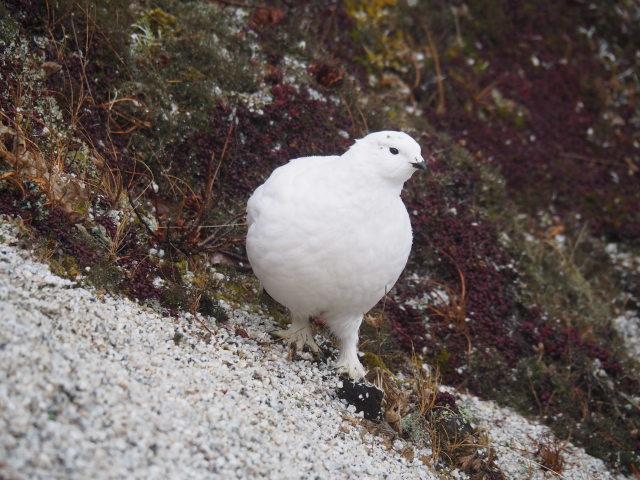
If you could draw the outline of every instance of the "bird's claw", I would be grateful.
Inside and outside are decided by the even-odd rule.
[[[298,350],[302,350],[306,345],[313,353],[318,354],[320,353],[320,349],[313,338],[311,327],[307,326],[302,328],[292,328],[276,331],[271,334],[285,341],[284,342]]]

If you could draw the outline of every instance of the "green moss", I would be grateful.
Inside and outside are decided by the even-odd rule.
[[[182,277],[186,276],[189,271],[189,263],[187,259],[178,261],[172,263],[172,265],[177,271],[181,277]]]
[[[469,9],[470,13],[469,17],[473,20],[467,28],[463,31],[470,40],[477,38],[487,38],[492,44],[503,44],[510,28],[510,22],[502,0],[488,0],[481,2],[472,2],[467,5]]]
[[[359,23],[364,24],[373,21],[378,21],[385,17],[388,13],[389,9],[396,7],[397,3],[397,0],[376,0],[372,1],[364,0],[345,0],[345,11]]]
[[[204,291],[201,296],[197,309],[199,313],[210,316],[214,317],[218,322],[227,322],[229,319],[229,317],[225,310],[221,307],[215,299],[208,291]]]
[[[178,33],[178,23],[176,17],[159,8],[158,8],[145,12],[142,18],[150,27],[156,35],[167,34],[174,34]]]
[[[380,356],[370,351],[366,351],[362,360],[363,365],[368,369],[379,368],[385,370],[389,370],[385,363]]]
[[[51,258],[49,262],[50,268],[53,273],[62,277],[71,279],[75,279],[81,273],[77,261],[72,257],[64,255],[60,258]]]
[[[543,305],[551,317],[559,319],[561,324],[573,326],[581,330],[594,327],[603,338],[612,337],[608,321],[613,315],[611,299],[619,297],[620,293],[613,283],[614,272],[607,264],[603,245],[583,230],[576,230],[568,224],[566,228],[567,246],[561,247],[552,239],[546,243],[522,234],[523,225],[519,225],[512,238],[517,243],[513,246],[520,252],[519,264],[523,281],[527,288],[522,292],[528,297],[521,300],[525,303],[532,302],[534,298]]]
[[[358,59],[365,68],[372,73],[381,71],[385,69],[393,69],[399,71],[407,71],[407,55],[410,49],[406,41],[407,35],[397,23],[398,17],[398,0],[378,0],[374,1],[348,0],[345,4],[345,12],[354,19],[357,27],[352,33],[353,39],[363,46],[365,53],[363,57]]]
[[[519,113],[513,117],[513,125],[518,128],[520,129],[524,127],[526,125],[526,121],[524,116]]]
[[[438,365],[442,371],[443,371],[447,370],[448,366],[448,361],[451,356],[451,352],[446,349],[447,348],[443,348],[439,351],[437,359]]]
[[[4,3],[0,3],[0,44],[7,44],[13,41],[17,36],[19,32],[19,28],[16,22],[12,18],[9,14],[6,7]]]
[[[164,302],[169,306],[178,310],[186,311],[190,311],[193,306],[195,300],[195,296],[189,289],[182,285],[173,283],[171,283],[165,287],[162,294]]]
[[[422,447],[430,446],[431,442],[431,436],[430,427],[425,417],[417,412],[412,412],[412,413],[401,418],[401,430],[405,438],[408,438],[411,443],[417,446]]]
[[[86,272],[88,282],[95,287],[104,289],[110,292],[118,292],[120,284],[121,284],[124,278],[124,274],[118,267],[108,260],[103,260],[92,266],[88,272]]]
[[[252,54],[246,42],[237,42],[235,28],[241,28],[215,5],[196,2],[185,3],[166,0],[161,3],[162,7],[142,14],[134,25],[141,33],[134,37],[132,75],[131,80],[123,85],[123,94],[142,99],[154,112],[154,128],[165,143],[176,136],[176,127],[181,130],[182,126],[192,128],[205,125],[207,108],[213,107],[225,93],[249,92],[257,90],[259,72],[250,61]]]

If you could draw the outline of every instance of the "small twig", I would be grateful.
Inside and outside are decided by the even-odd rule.
[[[591,162],[596,163],[603,165],[614,166],[622,166],[624,163],[617,161],[608,161],[604,159],[589,156],[571,152],[561,153],[561,157],[568,159],[579,161]],[[625,163],[628,168],[629,165]]]
[[[247,257],[236,253],[225,250],[219,249],[218,252],[222,254],[231,258],[233,258],[246,264],[250,263],[249,262]]]
[[[234,6],[245,8],[258,8],[260,7],[264,8],[268,8],[263,5],[259,5],[251,4],[234,0],[208,0],[212,3],[221,3],[225,5]]]
[[[116,59],[120,62],[120,67],[126,70],[130,77],[131,76],[131,72],[128,65],[124,60],[122,56],[115,50],[108,38],[98,26],[94,18],[91,17],[83,6],[78,2],[74,4],[84,13],[87,20],[91,23],[94,28],[93,33],[96,33],[101,36],[107,46]]]
[[[351,121],[354,131],[356,131],[356,124],[355,119],[352,113],[352,111],[348,103],[345,98],[341,96],[342,103],[344,104],[348,115]]]
[[[239,222],[235,223],[230,223],[215,225],[202,225],[201,227],[202,229],[211,228],[211,229],[220,228],[233,227],[246,226],[246,222]],[[182,226],[177,226],[174,225],[170,226],[159,226],[158,229],[182,229]],[[206,242],[207,241],[202,241],[199,245]],[[237,215],[242,216],[243,214]]]
[[[575,254],[580,243],[588,227],[588,222],[584,222],[584,223],[578,234],[578,235],[573,245],[572,244],[571,252],[569,256],[569,261],[571,264],[575,264]]]
[[[215,171],[211,172],[215,156],[215,153],[212,153],[207,169],[207,182],[204,188],[202,198],[202,205],[195,220],[192,224],[192,226],[187,233],[188,238],[192,234],[200,231],[205,212],[208,208],[214,184],[217,178],[223,161],[224,161],[234,128],[234,119],[232,119],[227,133],[221,154],[216,166]]]
[[[148,119],[152,117],[148,106],[139,100],[127,97],[125,98],[118,98],[94,106],[105,109],[107,113],[109,121],[114,124],[117,130],[111,130],[111,133],[121,135],[129,134],[142,127],[149,128],[153,125]],[[146,119],[140,119],[127,114],[116,109],[114,106],[122,102],[131,102],[137,107],[141,105],[147,113],[146,115]],[[130,128],[124,129],[119,125],[114,116],[122,118],[132,124]],[[112,116],[111,111],[115,114]]]
[[[484,97],[496,87],[500,82],[500,80],[495,80],[475,94],[474,95],[474,101],[480,103]]]
[[[322,28],[320,32],[321,36],[318,42],[318,45],[324,45],[326,40],[327,36],[333,33],[332,28],[335,24],[336,12],[336,8],[334,5],[330,10],[332,15],[328,16],[324,23],[328,27]]]
[[[426,30],[429,47],[433,57],[436,74],[436,80],[438,95],[438,99],[435,112],[439,116],[443,115],[446,109],[445,104],[445,92],[442,71],[438,51],[427,23],[424,23],[424,29]]]
[[[567,478],[560,473],[554,471],[542,463],[526,456],[521,454],[531,455],[536,456],[535,452],[528,451],[528,450],[516,447],[503,443],[493,442],[494,449],[496,447],[513,452],[519,453],[521,457],[531,462],[535,465],[542,470],[547,471],[554,474],[558,479],[563,480],[567,480]]]
[[[366,118],[359,106],[356,103],[356,108],[361,118],[362,122],[363,123],[365,132],[368,132],[368,126]]]
[[[223,232],[217,231],[208,236],[203,240],[198,243],[198,247],[202,247],[211,242],[216,238],[224,234],[232,229],[237,226],[245,225],[245,223],[243,222],[236,223],[235,220],[243,217],[245,213],[241,213],[231,218],[229,222],[225,224],[209,226],[203,226],[200,228],[227,228],[229,229]]]
[[[198,315],[196,311],[196,305],[198,305],[200,301],[202,294],[200,294],[197,299],[191,312],[194,318],[201,326],[203,328],[211,335],[214,336],[213,332],[206,324]]]
[[[411,87],[412,93],[420,85],[421,79],[421,74],[418,62],[416,58],[414,53],[412,52],[410,56],[413,67],[414,67],[415,73],[414,81]]]

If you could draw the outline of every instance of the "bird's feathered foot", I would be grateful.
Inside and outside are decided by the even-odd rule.
[[[354,380],[358,381],[366,375],[366,371],[358,359],[358,332],[363,316],[357,315],[355,316],[331,316],[326,318],[329,327],[339,341],[340,345],[340,353],[334,365],[339,374],[345,374]]]
[[[313,333],[308,323],[305,325],[301,325],[297,322],[293,322],[288,329],[280,330],[273,332],[272,335],[284,340],[289,345],[301,351],[306,345],[313,353],[320,354],[320,349],[313,338]]]
[[[343,358],[342,355],[336,362],[334,366],[339,374],[344,374],[348,375],[352,379],[357,381],[362,379],[366,375],[366,371],[360,362],[356,357],[355,359]]]

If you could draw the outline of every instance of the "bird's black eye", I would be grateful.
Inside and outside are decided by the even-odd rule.
[[[396,155],[400,152],[399,151],[398,149],[394,147],[390,147],[389,150],[391,154]]]

